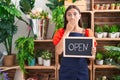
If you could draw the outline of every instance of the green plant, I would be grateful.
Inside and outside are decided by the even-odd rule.
[[[111,6],[115,6],[117,4],[113,3],[112,2]]]
[[[52,19],[55,24],[55,31],[60,28],[63,27],[64,27],[64,19],[65,7],[63,6],[59,6],[55,8],[52,13]]]
[[[118,60],[120,60],[120,47],[114,46],[104,46],[104,49],[108,51],[109,51],[110,54],[107,55],[110,55],[114,58]]]
[[[15,42],[16,46],[15,44],[17,51],[18,49],[17,57],[18,63],[20,66],[23,72],[27,72],[26,71],[24,67],[26,61],[28,61],[28,62],[32,60],[33,59],[35,55],[34,54],[34,38],[30,37],[22,37],[18,38]]]
[[[106,32],[108,32],[109,28],[109,25],[105,24],[103,27],[103,31]]]
[[[103,32],[103,30],[102,26],[98,25],[95,25],[95,32],[99,33]]]
[[[47,60],[52,58],[52,53],[51,53],[47,50],[46,50],[42,52],[42,57],[41,55],[42,58]]]
[[[56,7],[61,6],[65,5],[64,4],[64,1],[66,0],[47,0],[50,2],[45,4],[47,5],[45,6],[49,7],[49,8],[52,12]],[[72,2],[75,2],[77,0],[72,0]]]
[[[63,6],[64,4],[64,0],[47,0],[50,2],[45,4],[47,5],[45,6],[50,7],[48,8],[52,11],[58,6]]]
[[[20,0],[19,3],[21,11],[25,14],[27,14],[31,12],[31,11],[34,6],[35,0]]]
[[[119,27],[118,29],[117,25],[113,24],[115,25],[111,25],[109,29],[110,34],[111,33],[118,32],[119,31]]]
[[[11,1],[12,0],[1,0],[0,3],[0,43],[3,43],[5,47],[8,54],[9,56],[12,52],[12,46],[13,42],[12,44],[13,36],[17,31],[17,27],[15,23],[15,17],[19,19],[20,20],[24,21],[21,17],[21,13],[15,6]]]
[[[120,75],[115,75],[117,76],[113,76],[112,79],[113,80],[120,80]]]
[[[102,60],[103,58],[103,54],[99,52],[97,52],[96,57],[97,60]]]
[[[35,54],[36,57],[41,57],[43,53],[41,53],[45,50],[40,49],[36,51]]]

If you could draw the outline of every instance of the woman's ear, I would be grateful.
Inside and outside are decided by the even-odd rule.
[[[81,17],[81,13],[79,16],[79,20]]]

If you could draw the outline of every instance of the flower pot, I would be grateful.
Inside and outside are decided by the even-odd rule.
[[[96,37],[98,38],[102,38],[103,37],[103,33],[95,33]]]
[[[105,6],[105,10],[109,10],[110,6],[110,4],[106,4]]]
[[[48,60],[43,59],[43,66],[50,66],[51,64],[51,60],[48,59]]]
[[[112,38],[116,38],[116,33],[109,33],[109,37]]]
[[[99,65],[103,65],[103,60],[96,60],[96,64]]]
[[[5,55],[3,62],[4,66],[11,66],[15,65],[16,57],[13,53],[12,55]]]
[[[43,61],[42,57],[38,57],[38,64],[41,65],[43,64]]]
[[[95,4],[94,8],[95,10],[99,10],[100,6],[100,4]]]
[[[103,32],[103,38],[107,38],[107,32]]]
[[[110,65],[111,65],[113,60],[110,58],[106,59],[105,60],[105,64]]]
[[[30,61],[28,61],[28,66],[34,66],[35,64],[35,58],[34,58]]]

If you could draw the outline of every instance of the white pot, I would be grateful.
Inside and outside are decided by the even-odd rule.
[[[103,65],[103,60],[96,60],[96,64],[99,65]]]
[[[42,57],[38,57],[38,64],[42,65],[43,63],[43,61]]]
[[[107,32],[103,32],[103,38],[107,38]]]
[[[97,38],[103,38],[103,33],[96,33]]]
[[[116,33],[109,33],[109,37],[112,38],[116,38]]]
[[[120,32],[116,32],[116,38],[119,38],[120,34]]]
[[[51,64],[51,60],[48,59],[48,60],[43,59],[43,66],[50,66]]]

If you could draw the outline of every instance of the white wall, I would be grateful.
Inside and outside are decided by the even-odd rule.
[[[18,30],[17,34],[14,35],[13,46],[13,48],[12,52],[15,53],[16,53],[16,48],[15,50],[14,42],[18,37],[25,36],[28,34],[28,28],[26,24],[20,21],[17,22],[16,20],[18,28]],[[46,0],[35,0],[36,2],[35,3],[35,7],[34,8],[40,7],[41,8],[44,10],[48,11],[50,14],[51,12],[50,10],[45,4],[49,2]],[[51,40],[54,30],[54,25],[51,20],[49,24],[48,31],[47,38],[50,38]],[[19,7],[19,0],[11,0],[17,5],[15,6]],[[5,50],[5,49],[3,45],[4,44],[0,44],[0,50],[1,52]],[[28,21],[28,20],[24,14],[23,13],[23,18]],[[3,36],[4,36],[4,35],[3,34]]]

